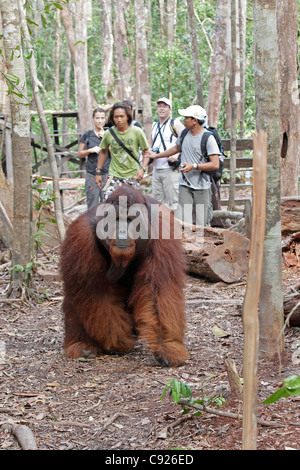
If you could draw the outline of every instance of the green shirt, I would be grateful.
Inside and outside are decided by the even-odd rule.
[[[109,174],[120,178],[131,178],[135,176],[140,167],[138,163],[124,150],[119,145],[111,134],[108,129],[104,134],[100,147],[107,150],[110,146],[111,160],[109,170]],[[118,137],[123,143],[132,153],[136,159],[139,159],[139,149],[146,150],[149,146],[143,130],[136,126],[131,125],[125,133],[119,133],[115,125],[113,129]]]

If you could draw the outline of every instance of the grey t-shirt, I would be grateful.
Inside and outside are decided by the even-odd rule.
[[[201,154],[201,140],[205,131],[193,137],[189,131],[185,136],[182,144],[181,153],[181,161],[191,163],[207,163],[208,160]],[[206,189],[210,188],[211,182],[209,175],[199,170],[192,170],[183,174],[180,172],[179,184],[195,189]],[[208,156],[211,155],[220,154],[219,148],[213,135],[210,135],[207,141],[206,147]],[[181,147],[180,142],[180,135],[175,143]]]

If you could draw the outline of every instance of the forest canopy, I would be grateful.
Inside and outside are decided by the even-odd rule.
[[[185,0],[178,0],[174,18],[173,36],[170,41],[167,30],[161,31],[161,17],[166,18],[166,14],[162,15],[160,5],[165,3],[156,0],[146,2],[146,27],[148,54],[149,76],[152,110],[155,115],[157,97],[172,94],[174,115],[177,115],[177,110],[195,102],[196,92],[189,27],[188,13]],[[65,95],[65,75],[68,58],[67,40],[57,13],[59,2],[36,2],[27,2],[27,17],[32,35],[45,109],[62,109]],[[103,1],[84,2],[91,5],[91,12],[87,19],[87,32],[88,66],[91,91],[97,104],[103,104],[124,98],[116,95],[116,80],[118,76],[118,64],[114,53],[113,68],[108,90],[106,92],[102,79],[105,66],[103,52],[106,47],[101,35],[104,18],[107,19]],[[215,21],[217,1],[194,0],[194,4],[196,32],[197,36],[204,98],[206,103],[209,89],[211,65],[215,32]],[[247,1],[247,10],[245,64],[245,129],[251,133],[255,127],[253,55],[253,22],[252,1]],[[131,79],[135,89],[136,69],[135,10],[133,1],[124,0],[117,4],[126,3],[126,33],[129,47],[123,49],[122,54],[130,59],[133,71]],[[68,109],[77,109],[74,75],[71,67],[71,76]],[[228,97],[224,94],[219,123],[224,123],[225,101]],[[118,32],[112,30],[114,52],[118,48]],[[59,60],[59,85],[54,82],[58,79],[54,71]],[[111,17],[114,22],[114,2],[112,2]],[[56,43],[59,39],[59,58],[56,53]],[[31,89],[29,85],[28,94],[31,100]],[[58,86],[58,97],[55,92]],[[72,2],[68,2],[69,8]]]

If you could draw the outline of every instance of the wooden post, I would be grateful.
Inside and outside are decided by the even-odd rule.
[[[258,304],[260,291],[263,260],[265,230],[266,208],[266,182],[267,160],[267,137],[265,132],[261,131],[254,136],[253,178],[253,201],[249,267],[246,292],[244,301],[243,312],[244,336],[244,354],[243,365],[244,371],[243,375],[244,379],[243,404],[243,427],[242,446],[243,450],[256,450],[256,409],[257,387],[257,368],[258,346]]]

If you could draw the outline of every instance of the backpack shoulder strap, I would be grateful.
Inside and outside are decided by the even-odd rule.
[[[86,130],[84,143],[86,147],[89,145],[90,138],[92,133],[92,130],[88,130],[87,132]]]
[[[175,120],[176,119],[172,118],[170,120],[170,127],[171,131],[175,137],[178,137],[177,130],[176,132],[175,125]]]
[[[109,128],[109,132],[111,133],[113,137],[120,146],[122,148],[140,165],[142,168],[142,166],[139,161],[135,157],[132,153],[124,144],[117,136],[114,131],[113,128]]]
[[[185,137],[189,131],[189,130],[185,128],[186,129],[183,129],[180,135],[180,145],[182,146],[183,141]]]
[[[201,152],[203,156],[207,159],[207,142],[210,135],[214,135],[209,131],[204,131],[203,136],[202,134],[201,145]]]

